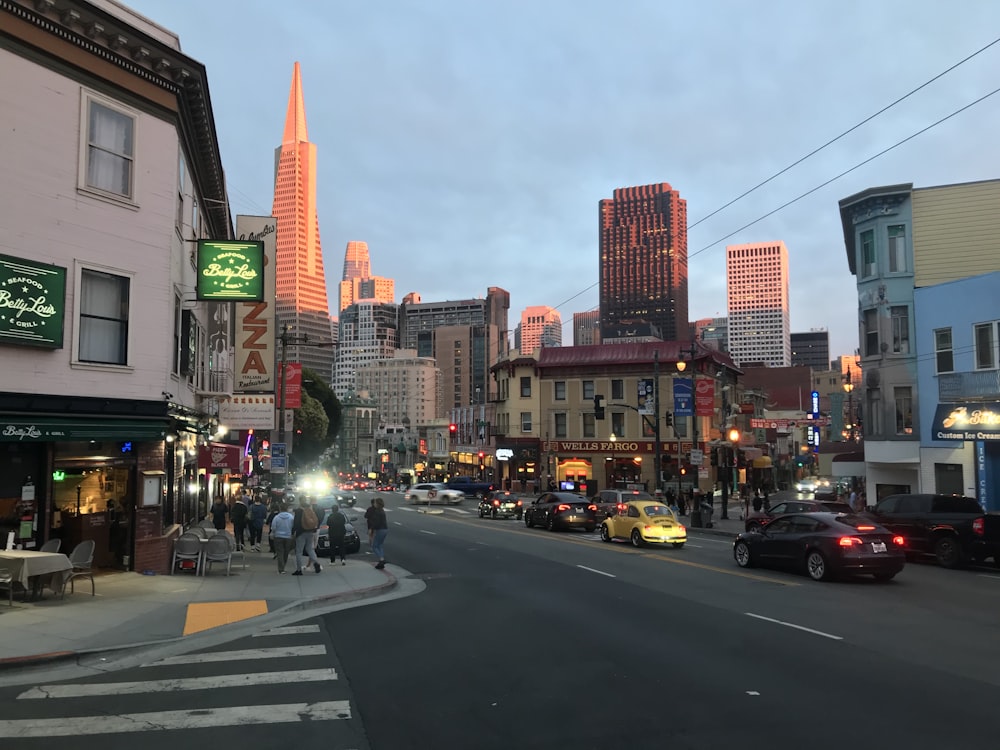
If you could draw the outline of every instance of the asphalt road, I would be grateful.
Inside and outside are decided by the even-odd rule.
[[[798,574],[736,568],[728,539],[694,533],[685,549],[635,549],[625,544],[604,544],[594,535],[526,529],[522,522],[478,519],[473,501],[432,515],[420,513],[389,495],[387,558],[427,586],[417,595],[305,618],[301,629],[216,645],[164,663],[69,682],[61,688],[0,688],[0,742],[17,750],[56,747],[70,741],[79,750],[232,746],[253,750],[291,745],[329,750],[664,748],[968,748],[993,747],[1000,728],[995,708],[1000,698],[1000,572],[988,570],[945,571],[932,565],[910,565],[889,585],[871,581],[818,583]],[[63,738],[12,739],[12,729],[47,726],[52,717],[68,717]],[[111,721],[115,733],[101,733],[102,721]],[[358,513],[369,503],[362,494]]]

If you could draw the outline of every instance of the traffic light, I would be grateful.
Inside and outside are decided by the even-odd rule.
[[[451,439],[453,440],[457,437],[457,433],[458,427],[454,422],[449,425],[449,434]]]
[[[594,412],[595,420],[605,420],[605,400],[603,396],[596,395],[598,396],[594,396]]]
[[[687,470],[686,466],[681,466],[679,472],[681,476],[685,476],[687,474]]]
[[[478,456],[480,463],[482,463],[484,459],[485,455],[483,451],[479,451]]]
[[[673,426],[673,416],[671,412],[667,412],[664,414],[665,424],[668,428]]]

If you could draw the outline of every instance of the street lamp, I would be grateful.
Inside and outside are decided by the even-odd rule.
[[[846,375],[844,377],[845,381],[843,387],[848,396],[848,416],[849,422],[848,426],[849,432],[849,441],[855,442],[855,431],[853,408],[853,392],[854,388],[852,371],[850,366],[848,366]]]
[[[611,489],[615,489],[616,458],[615,454],[617,437],[613,431],[609,437],[612,448],[611,477]]]
[[[700,509],[694,499],[694,489],[697,485],[699,470],[695,466],[695,472],[692,478],[692,499],[690,511],[690,526],[699,527],[703,526]],[[697,450],[698,444],[697,411],[694,404],[696,388],[695,377],[696,373],[692,371],[692,450]],[[687,361],[681,358],[685,352],[680,350],[676,367],[679,373],[684,373],[687,367]],[[692,366],[694,365],[696,354],[695,341],[692,339],[689,353]],[[678,443],[678,464],[682,463],[682,452],[679,440]]]

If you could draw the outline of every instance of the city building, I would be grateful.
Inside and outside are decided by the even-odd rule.
[[[178,36],[115,2],[66,0],[59,2],[0,2],[0,129],[5,134],[4,177],[0,184],[0,296],[8,313],[0,317],[0,536],[31,550],[54,538],[68,554],[81,540],[95,541],[94,567],[169,573],[171,546],[183,527],[205,517],[210,499],[238,486],[241,470],[239,448],[218,443],[219,402],[232,391],[232,303],[197,299],[199,239],[231,240],[234,235],[205,67],[182,52]]]
[[[791,361],[788,284],[789,280],[787,248],[782,241],[727,246],[727,296],[729,353],[741,366],[753,363],[773,367],[788,367]]]
[[[526,308],[521,315],[521,321],[515,329],[515,339],[514,346],[520,351],[533,351],[537,348],[545,346],[562,346],[562,324],[561,315],[553,308],[546,306],[532,306]]]
[[[600,313],[598,309],[589,311],[576,313],[573,314],[573,346],[579,346],[593,345],[601,343],[600,336]]]
[[[856,278],[859,316],[859,355],[865,375],[857,380],[853,396],[859,430],[863,432],[867,498],[870,505],[885,495],[901,492],[938,492],[961,486],[966,490],[984,481],[989,489],[1000,468],[985,429],[982,439],[958,440],[958,418],[937,419],[936,407],[952,405],[956,409],[1000,399],[996,359],[986,355],[997,347],[988,337],[994,320],[1000,319],[995,292],[975,278],[1000,270],[1000,256],[994,247],[1000,228],[1000,179],[917,189],[910,183],[870,188],[839,201],[848,267]],[[928,370],[928,362],[947,361],[950,341],[951,369]],[[982,291],[983,297],[951,295]],[[942,440],[957,442],[954,447],[941,447]],[[933,435],[921,430],[933,423]],[[914,318],[921,316],[919,330]],[[934,310],[935,303],[947,309]]]
[[[342,280],[362,279],[371,277],[371,268],[369,248],[365,241],[349,241],[346,246]]]
[[[818,370],[824,371],[830,369],[829,332],[825,329],[813,329],[806,332],[790,333],[791,351],[791,366],[806,366]]]
[[[281,146],[276,149],[276,162],[273,214],[277,221],[276,300],[276,319],[280,331],[286,326],[293,338],[285,353],[287,361],[297,361],[332,381],[334,354],[332,326],[324,269],[316,204],[316,145],[309,143],[299,63],[295,62]],[[306,336],[315,345],[297,345]]]
[[[366,242],[349,241],[345,250],[344,273],[339,288],[339,307],[341,311],[349,305],[363,299],[374,300],[378,302],[395,303],[394,279],[383,277],[372,276],[369,250]]]
[[[687,339],[689,331],[688,314],[688,276],[686,201],[666,183],[614,189],[612,198],[599,201],[599,296],[601,341],[607,343],[609,338],[628,339],[627,329],[639,323],[652,325],[653,335],[665,341]],[[605,329],[609,329],[613,335],[605,336]]]
[[[694,330],[692,338],[707,346],[723,352],[728,352],[728,317],[715,317],[696,320],[693,325]]]
[[[338,398],[361,390],[357,382],[357,371],[361,366],[383,360],[392,358],[398,346],[399,332],[399,307],[391,303],[382,303],[371,300],[360,300],[341,311],[332,389]]]

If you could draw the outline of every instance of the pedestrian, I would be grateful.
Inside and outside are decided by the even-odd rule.
[[[214,527],[218,531],[224,530],[226,526],[226,517],[228,513],[228,509],[225,502],[222,497],[217,497],[214,502],[210,510]]]
[[[319,525],[317,517],[309,503],[308,498],[302,497],[299,501],[299,508],[295,509],[293,525],[293,534],[295,538],[295,553],[296,569],[292,575],[303,575],[302,566],[303,556],[307,556],[307,561],[312,563],[315,573],[320,573],[322,569],[315,552],[313,543],[314,535]]]
[[[273,517],[269,523],[279,574],[284,574],[288,557],[293,547],[293,532],[294,518],[287,503],[281,505],[279,510]]]
[[[268,509],[268,514],[266,519],[266,523],[269,528],[269,550],[275,558],[276,557],[274,539],[273,519],[283,510],[283,504],[276,500],[272,500]]]
[[[762,507],[763,501],[761,496],[759,487],[754,487],[754,493],[752,503],[753,510],[756,512],[760,512]]]
[[[235,538],[237,551],[242,550],[244,546],[244,538],[247,522],[249,510],[243,496],[237,496],[230,511],[230,517],[233,523],[233,533]]]
[[[380,497],[375,497],[373,501],[372,512],[369,528],[373,531],[372,550],[378,561],[375,567],[382,570],[385,566],[384,541],[388,533],[387,521],[384,509],[384,500]]]
[[[369,544],[372,545],[374,536],[374,529],[372,523],[372,514],[374,513],[376,506],[376,498],[372,498],[370,506],[366,511],[364,516],[368,531]]]
[[[252,550],[259,552],[261,551],[262,534],[264,525],[268,515],[268,511],[261,498],[258,494],[254,499],[249,514],[250,545]]]
[[[326,521],[328,530],[330,549],[330,561],[333,562],[339,554],[342,565],[346,565],[346,545],[345,541],[347,520],[344,514],[337,506],[331,509]]]
[[[769,487],[766,483],[763,488],[763,497],[762,501],[765,512],[770,512]]]

